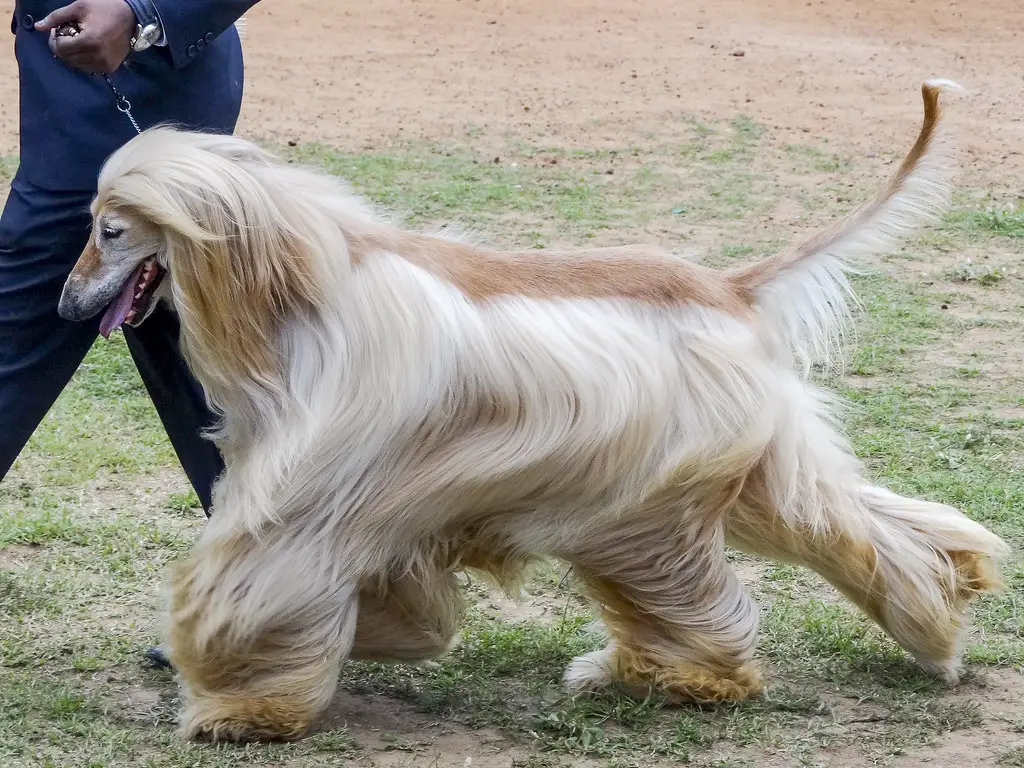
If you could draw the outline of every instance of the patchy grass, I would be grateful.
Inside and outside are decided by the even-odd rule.
[[[1002,237],[1017,239],[1024,238],[1024,207],[1019,206],[1010,208],[989,207],[982,209],[955,210],[948,215],[946,220],[949,227],[974,236]]]
[[[1024,768],[1024,746],[1019,746],[1002,751],[997,760],[997,765],[1007,768]]]
[[[800,144],[787,144],[782,148],[795,162],[795,169],[801,172],[834,173],[851,171],[851,163],[837,154],[826,151],[814,145]]]
[[[952,267],[946,271],[946,277],[951,280],[968,283],[976,283],[981,286],[990,286],[1001,282],[1006,276],[1005,269],[987,264],[976,265],[968,262],[962,262]]]
[[[982,601],[966,653],[971,667],[964,689],[949,692],[918,671],[905,654],[812,573],[735,557],[763,609],[759,655],[770,683],[763,697],[736,706],[671,708],[612,695],[575,700],[562,694],[558,679],[572,655],[600,646],[585,605],[560,569],[542,567],[527,586],[526,606],[514,610],[478,583],[466,585],[475,599],[459,647],[434,665],[420,667],[350,664],[341,679],[344,701],[314,736],[298,744],[215,748],[181,743],[173,734],[177,693],[170,675],[143,667],[139,655],[158,635],[160,588],[166,564],[186,550],[203,524],[195,495],[185,484],[121,338],[97,345],[0,490],[0,765],[78,767],[284,765],[297,768],[370,760],[377,766],[478,764],[541,768],[587,765],[877,765],[955,734],[1012,726],[1024,688],[1018,671],[1024,666],[1024,428],[1024,386],[1013,370],[995,384],[965,336],[983,328],[989,348],[1019,330],[998,300],[1017,291],[1016,278],[958,277],[954,270],[938,281],[900,270],[900,263],[928,262],[936,252],[965,250],[982,238],[998,264],[1012,261],[1020,212],[963,207],[877,273],[855,280],[865,306],[846,373],[826,382],[849,400],[848,431],[872,474],[896,490],[956,504],[1006,537],[1016,547],[1006,592]],[[497,234],[501,244],[524,246],[659,239],[673,247],[698,245],[709,264],[732,264],[757,258],[790,238],[790,230],[827,222],[859,201],[859,192],[879,181],[875,173],[817,145],[781,145],[748,117],[723,124],[692,123],[682,142],[596,151],[514,145],[498,157],[481,157],[465,146],[399,147],[383,153],[353,154],[313,145],[290,149],[293,159],[318,163],[418,226],[438,226],[451,219]],[[774,229],[754,225],[783,200],[797,201],[796,212]],[[1019,748],[1002,751],[994,738],[990,764],[1020,765]],[[987,302],[954,293],[961,287],[983,286]],[[945,350],[945,366],[934,365],[934,350]]]
[[[596,230],[609,227],[615,220],[608,196],[602,193],[598,179],[576,167],[578,156],[566,157],[557,153],[540,153],[555,162],[530,162],[531,158],[478,158],[459,148],[434,147],[428,150],[406,148],[387,153],[359,154],[341,153],[322,146],[312,145],[298,148],[291,153],[296,161],[317,164],[329,171],[352,180],[357,189],[388,209],[404,216],[410,226],[449,224],[453,214],[474,228],[491,225],[511,215],[524,220],[532,230],[546,229],[545,222],[554,222],[577,238],[593,237]],[[546,241],[537,232],[529,244],[542,248]],[[633,182],[643,174],[635,172]]]
[[[6,189],[14,177],[19,165],[19,159],[15,156],[0,156],[0,185]],[[5,191],[4,196],[7,196]]]

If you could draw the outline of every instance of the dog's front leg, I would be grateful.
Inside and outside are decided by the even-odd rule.
[[[359,596],[359,613],[350,658],[390,662],[421,662],[441,655],[451,648],[459,628],[464,606],[461,590],[454,573],[449,568],[428,566],[415,569],[402,575],[373,579],[364,584]]]
[[[356,581],[348,578],[325,543],[295,527],[283,525],[256,538],[243,528],[209,530],[191,557],[174,569],[168,649],[184,688],[180,731],[184,737],[220,741],[279,740],[299,737],[327,705],[335,689],[340,668],[352,645],[358,609]]]

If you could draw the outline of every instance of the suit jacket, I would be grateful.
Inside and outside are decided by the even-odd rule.
[[[136,134],[126,116],[117,110],[115,97],[101,76],[83,74],[54,58],[48,47],[48,34],[33,30],[33,24],[55,9],[68,4],[71,0],[17,0],[12,25],[19,68],[21,145],[19,178],[45,190],[94,190],[99,170],[105,158]],[[258,0],[153,0],[163,24],[167,44],[134,54],[110,78],[132,104],[132,112],[143,130],[159,123],[172,123],[188,129],[232,133],[240,110],[243,81],[243,66],[241,46],[233,23]]]

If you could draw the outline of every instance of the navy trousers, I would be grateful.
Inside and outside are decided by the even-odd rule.
[[[58,317],[57,306],[63,284],[86,243],[90,232],[89,206],[93,192],[56,191],[43,189],[16,177],[0,221],[0,481],[83,360],[97,336],[99,317],[84,323],[70,323]],[[180,461],[206,512],[210,511],[212,485],[224,466],[215,445],[201,436],[201,431],[214,423],[201,388],[189,372],[179,350],[178,323],[175,314],[161,304],[140,328],[123,327],[128,347]]]

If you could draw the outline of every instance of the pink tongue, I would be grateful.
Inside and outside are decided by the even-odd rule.
[[[121,326],[124,322],[131,309],[134,297],[135,288],[144,267],[144,262],[137,269],[125,284],[118,298],[109,306],[101,320],[98,332],[107,340],[111,332]]]

